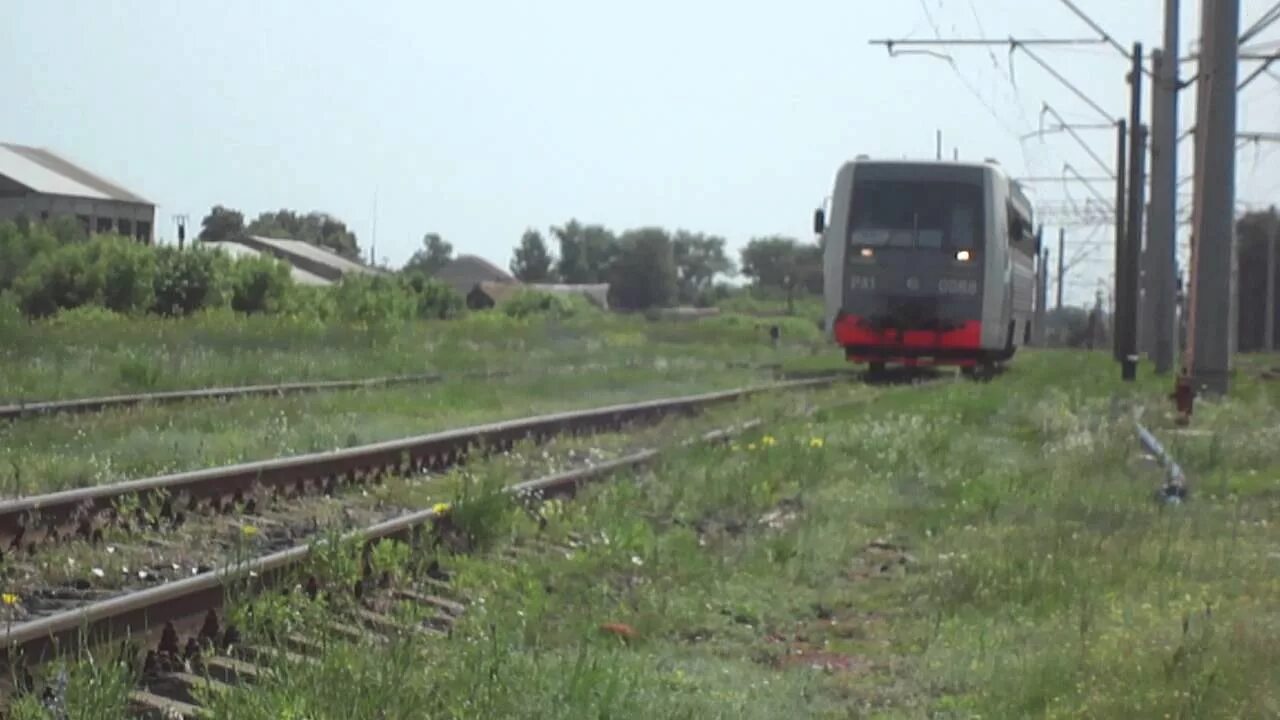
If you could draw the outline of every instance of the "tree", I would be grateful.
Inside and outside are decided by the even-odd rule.
[[[611,264],[618,252],[618,240],[611,231],[600,225],[583,225],[574,218],[564,225],[551,228],[551,233],[559,242],[560,256],[557,265],[558,274],[563,283],[584,284],[604,282],[609,274]]]
[[[426,233],[422,240],[423,248],[415,252],[403,267],[402,272],[413,272],[420,273],[428,277],[432,276],[452,260],[453,248],[451,244],[447,242],[437,233]]]
[[[326,213],[314,211],[301,215],[291,210],[283,209],[277,211],[261,213],[246,229],[247,234],[273,238],[298,240],[331,250],[347,258],[359,261],[362,256],[357,237],[342,221]]]
[[[615,259],[610,266],[610,303],[620,308],[635,310],[669,306],[677,295],[677,279],[672,240],[666,231],[660,228],[647,227],[625,232],[617,242]]]
[[[553,259],[541,234],[537,230],[529,229],[523,235],[519,246],[515,249],[509,269],[517,279],[526,283],[544,283],[553,281]]]
[[[244,215],[240,212],[217,204],[211,210],[209,214],[203,218],[201,231],[197,239],[202,242],[218,242],[232,240],[245,235]]]
[[[710,289],[716,276],[733,273],[733,263],[724,253],[725,240],[719,237],[689,232],[681,230],[677,231],[672,241],[674,259],[678,283],[678,299],[684,303],[694,303],[703,298]]]
[[[14,283],[37,257],[53,253],[60,245],[59,241],[48,228],[29,224],[25,230],[13,221],[0,221],[0,292],[10,289]]]
[[[822,292],[823,284],[822,249],[818,244],[803,244],[792,238],[781,236],[771,236],[751,240],[741,252],[743,274],[752,278],[758,287],[778,289],[786,293],[789,313],[796,289],[816,294]]]

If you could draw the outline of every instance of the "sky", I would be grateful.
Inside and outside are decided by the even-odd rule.
[[[175,243],[174,215],[186,214],[193,229],[215,203],[240,209],[248,217],[279,208],[326,211],[349,223],[367,253],[376,228],[376,256],[398,267],[419,247],[424,233],[439,232],[460,253],[477,254],[505,267],[526,228],[543,230],[573,218],[621,230],[650,224],[725,236],[733,255],[754,236],[785,234],[812,241],[811,212],[829,195],[838,165],[854,156],[931,158],[936,134],[963,160],[994,158],[1016,176],[1062,176],[1064,163],[1091,177],[1103,171],[1066,133],[1019,140],[1038,129],[1043,102],[1072,122],[1097,123],[1105,119],[1025,55],[1004,48],[941,48],[953,61],[925,55],[892,56],[870,39],[956,37],[1097,37],[1061,0],[658,0],[624,4],[599,0],[485,1],[186,0],[4,0],[0,30],[0,140],[50,148],[154,201],[161,241]],[[1114,118],[1128,113],[1127,60],[1109,45],[1035,50]],[[1160,45],[1164,0],[1075,0],[1075,4],[1122,44]],[[1067,237],[1067,303],[1087,303],[1111,269],[1111,230],[1070,227]],[[1269,205],[1280,192],[1274,144],[1241,148],[1236,193],[1242,202]],[[1265,75],[1240,95],[1240,130],[1280,131],[1280,81]],[[1048,206],[1085,202],[1091,191],[1079,183],[1034,184],[1033,201]],[[1183,0],[1183,53],[1196,41],[1200,3]],[[1114,132],[1080,131],[1103,160],[1114,158]],[[1243,0],[1242,29],[1271,8],[1271,0]],[[1181,98],[1182,127],[1193,117],[1194,92]],[[1280,23],[1256,39],[1255,45],[1280,38]],[[1190,170],[1190,143],[1183,143],[1179,171]]]

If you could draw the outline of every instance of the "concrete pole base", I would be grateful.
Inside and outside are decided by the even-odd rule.
[[[1121,362],[1122,374],[1122,380],[1127,382],[1136,381],[1137,357],[1133,356],[1125,357]]]

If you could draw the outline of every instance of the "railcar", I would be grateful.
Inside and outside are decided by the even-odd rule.
[[[823,244],[825,329],[853,363],[866,363],[875,372],[889,363],[904,365],[957,365],[968,370],[993,370],[1031,340],[1036,283],[1035,260],[1040,250],[1041,235],[1034,230],[1032,206],[1018,184],[992,159],[981,163],[942,161],[881,161],[862,156],[839,167],[835,180],[829,219],[823,207],[814,212],[814,228]]]

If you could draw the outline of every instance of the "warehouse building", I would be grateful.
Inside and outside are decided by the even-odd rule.
[[[64,216],[76,218],[86,233],[117,233],[135,238],[147,244],[154,243],[155,205],[142,197],[45,149],[0,142],[0,220],[24,219],[42,221]]]

